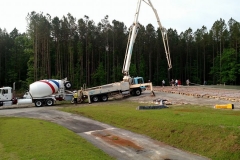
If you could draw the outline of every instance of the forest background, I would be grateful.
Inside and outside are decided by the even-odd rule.
[[[66,77],[71,81],[74,88],[78,89],[85,83],[88,87],[121,81],[123,77],[122,70],[127,44],[130,26],[128,27],[122,22],[114,20],[110,23],[107,15],[97,24],[86,15],[84,17],[77,20],[69,13],[61,18],[57,17],[52,18],[49,14],[37,13],[33,11],[26,16],[27,26],[26,32],[20,34],[16,27],[8,34],[5,29],[0,29],[0,86],[11,86],[15,81],[16,89],[26,90],[29,84],[37,80],[46,79],[62,79]],[[168,70],[167,61],[161,34],[159,28],[155,29],[151,23],[146,26],[139,24],[140,28],[135,42],[131,61],[130,72],[130,76],[141,76],[147,81],[152,81],[154,85],[161,85],[163,78],[167,83],[172,79],[178,79],[184,83],[188,79],[195,84],[201,84],[205,81],[209,84],[223,84],[240,85],[240,46],[240,23],[232,18],[226,22],[221,18],[213,23],[212,27],[208,30],[204,25],[195,31],[189,28],[185,31],[178,34],[176,30],[171,28],[167,29],[170,52],[172,65],[172,69]]]

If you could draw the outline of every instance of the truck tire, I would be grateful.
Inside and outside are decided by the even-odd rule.
[[[3,102],[0,102],[0,106],[3,106]]]
[[[66,82],[64,85],[66,89],[70,89],[72,85],[71,84],[70,82]]]
[[[101,98],[102,101],[104,102],[108,101],[108,96],[106,95],[102,95]]]
[[[93,96],[92,99],[93,102],[98,102],[99,101],[99,97],[97,96]]]
[[[137,89],[134,91],[136,96],[140,96],[141,94],[141,90],[139,89]]]
[[[53,106],[54,102],[52,99],[47,99],[46,101],[46,105],[49,106]]]
[[[40,100],[36,100],[35,103],[36,108],[37,107],[41,107],[43,104],[44,103]]]

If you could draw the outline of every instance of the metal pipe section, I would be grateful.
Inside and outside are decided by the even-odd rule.
[[[138,0],[138,3],[135,16],[133,25],[132,30],[130,42],[128,50],[126,59],[125,60],[123,70],[123,74],[127,76],[129,75],[129,70],[130,64],[132,53],[133,48],[137,32],[138,18],[140,9],[141,1],[143,0]]]
[[[160,19],[158,15],[157,11],[153,6],[153,5],[150,0],[148,0],[148,4],[147,2],[143,0],[146,4],[147,4],[152,8],[157,20],[157,22],[159,26],[162,36],[164,47],[165,51],[168,64],[169,68],[168,67],[169,71],[172,67],[170,55],[170,53],[168,41],[167,31],[166,30],[162,25],[160,21]]]

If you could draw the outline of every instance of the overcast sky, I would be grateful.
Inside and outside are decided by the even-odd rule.
[[[45,16],[48,12],[52,18],[56,16],[61,18],[69,13],[78,20],[86,15],[97,24],[99,22],[107,15],[109,16],[109,21],[116,20],[124,23],[128,28],[133,22],[138,0],[65,0],[1,0],[0,5],[0,29],[6,29],[9,34],[15,27],[22,33],[26,31],[27,22],[26,21],[27,14],[33,11],[38,13],[43,12]],[[212,28],[213,23],[221,18],[227,23],[231,17],[240,23],[240,0],[150,0],[157,11],[163,26],[168,29],[171,28],[176,29],[179,33],[188,29],[189,27],[193,29],[193,32],[205,25],[208,30]],[[156,28],[158,27],[155,16],[151,8],[142,1],[139,18],[140,23],[145,26],[150,23]]]

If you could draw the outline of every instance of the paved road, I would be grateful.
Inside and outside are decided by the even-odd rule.
[[[87,140],[113,157],[120,160],[131,160],[135,159],[142,160],[150,160],[148,159],[157,160],[203,160],[207,159],[207,158],[186,152],[151,139],[148,137],[130,132],[126,130],[121,129],[102,123],[81,116],[59,111],[56,109],[59,107],[43,107],[39,108],[33,107],[30,108],[4,109],[0,110],[0,116],[26,117],[35,118],[46,120],[56,123],[65,127],[79,135]]]

